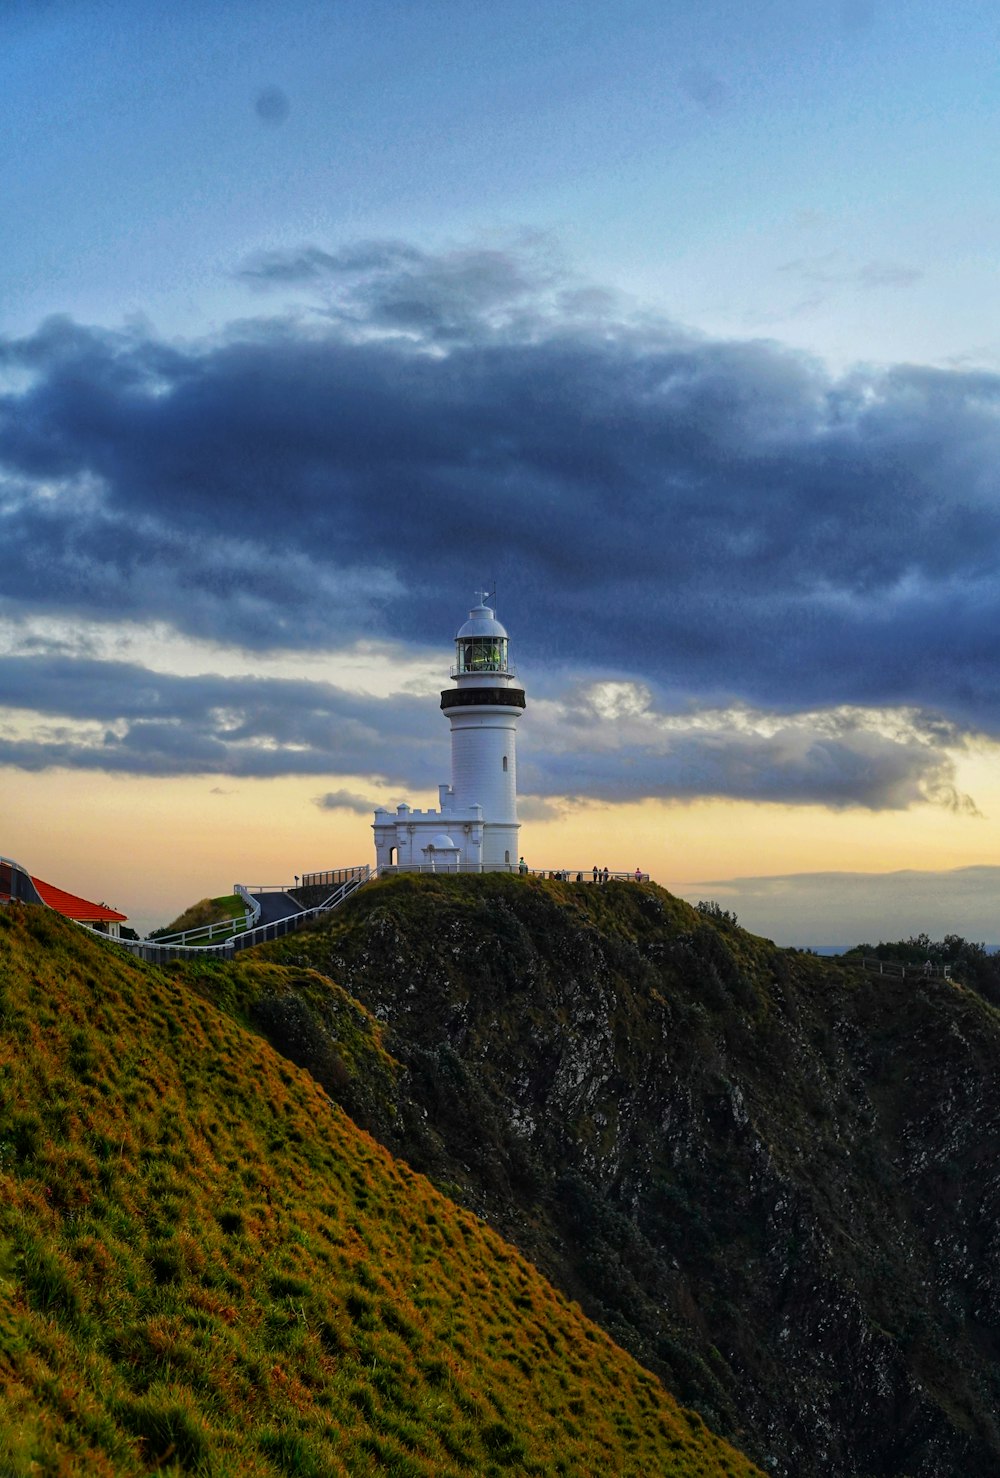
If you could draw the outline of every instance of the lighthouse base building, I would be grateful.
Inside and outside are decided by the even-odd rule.
[[[519,862],[516,784],[516,730],[525,706],[525,695],[509,662],[509,638],[483,593],[455,638],[456,662],[450,673],[455,685],[441,692],[441,707],[451,727],[451,783],[439,785],[439,808],[422,811],[401,803],[394,812],[378,807],[373,824],[378,870],[477,871],[516,870]]]

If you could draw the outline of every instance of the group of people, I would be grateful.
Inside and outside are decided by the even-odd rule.
[[[609,880],[611,875],[607,866],[600,868],[595,864],[592,870],[593,882],[597,884],[606,884]],[[572,881],[571,874],[568,870],[559,870],[548,873],[551,879],[557,881]],[[518,863],[518,870],[521,875],[525,875],[530,871],[522,855]],[[635,882],[642,882],[645,875],[638,866],[634,874]],[[583,882],[583,872],[576,872],[576,882]]]

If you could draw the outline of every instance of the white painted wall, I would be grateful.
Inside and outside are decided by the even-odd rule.
[[[457,806],[461,807],[476,803],[482,805],[484,818],[488,824],[498,822],[517,825],[516,784],[516,726],[520,711],[507,708],[477,708],[448,710],[451,727],[451,782]]]

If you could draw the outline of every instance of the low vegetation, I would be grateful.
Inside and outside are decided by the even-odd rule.
[[[170,923],[152,932],[149,937],[153,939],[194,929],[199,929],[215,923],[230,920],[236,923],[242,923],[246,914],[245,904],[238,895],[230,894],[215,898],[204,898],[189,907]]]
[[[661,1475],[743,1478],[759,1470],[707,1430],[472,1213],[459,1209],[357,1128],[312,1076],[277,1053],[249,1024],[255,1011],[295,1036],[294,994],[320,1010],[321,985],[304,965],[164,973],[88,936],[49,910],[14,905],[0,909],[0,1472],[12,1475],[205,1474],[217,1478],[381,1474],[404,1478],[476,1474]],[[346,1078],[362,1063],[378,1067],[389,1096],[396,1069],[371,1018],[341,996],[328,1019]]]

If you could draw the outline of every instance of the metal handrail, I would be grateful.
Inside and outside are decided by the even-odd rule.
[[[326,900],[320,905],[244,931],[221,943],[205,945],[188,945],[152,940],[132,940],[108,939],[112,943],[118,944],[134,955],[150,963],[161,963],[195,957],[229,959],[242,950],[260,943],[270,942],[297,930],[320,915],[331,911],[340,906],[350,895],[371,878],[374,869],[366,866],[351,870],[352,875]]]
[[[196,936],[201,936],[210,941],[216,934],[241,932],[252,926],[248,912],[242,919],[232,917],[166,935],[159,935],[154,942],[158,944],[182,944]],[[259,904],[256,909],[258,918],[260,910]]]
[[[262,907],[260,901],[253,897],[245,885],[236,883],[233,890],[236,895],[242,898],[247,911],[247,929],[255,927],[259,922]]]
[[[517,679],[517,668],[512,664],[501,664],[471,668],[454,663],[449,670],[449,676],[453,679],[463,676],[477,677],[482,676],[505,676]]]
[[[364,869],[357,867],[347,867],[349,868],[331,869],[302,874],[300,884],[302,888],[325,885],[340,884]]]
[[[892,960],[884,960],[878,957],[848,957],[844,955],[833,956],[837,963],[850,967],[860,968],[870,972],[899,978],[924,979],[952,980],[950,964],[938,967],[928,960],[919,965],[908,965],[900,961]]]

